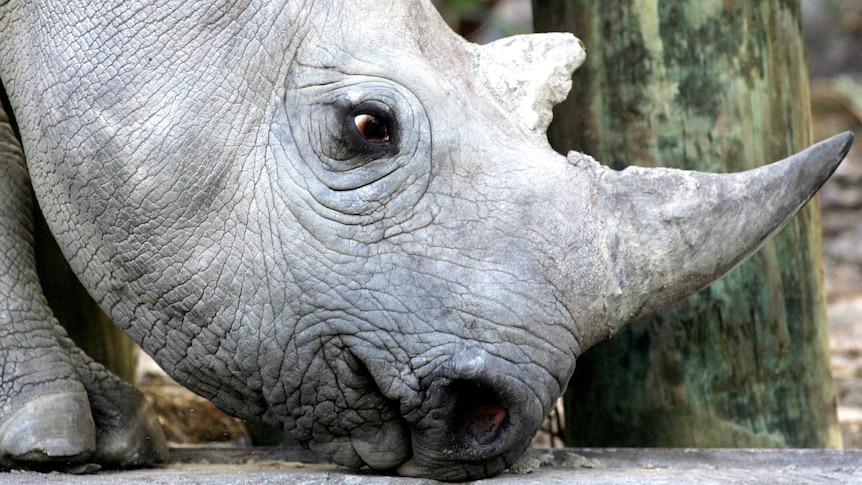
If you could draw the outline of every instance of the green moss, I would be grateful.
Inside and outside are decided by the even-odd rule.
[[[829,374],[816,207],[809,207],[759,253],[716,284],[671,309],[643,319],[581,356],[567,399],[570,444],[597,446],[831,446],[840,444],[833,404],[834,395]],[[739,171],[777,160],[809,143],[808,89],[799,21],[799,2],[722,0],[701,1],[549,0],[538,13],[554,14],[555,30],[574,30],[590,48],[586,64],[578,71],[573,102],[557,109],[551,131],[555,147],[583,149],[614,169],[633,164],[666,166],[707,171]]]

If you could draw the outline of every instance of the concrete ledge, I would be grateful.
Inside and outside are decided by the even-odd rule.
[[[532,472],[524,474],[507,473],[479,483],[486,484],[727,484],[809,484],[862,483],[862,450],[674,449],[556,449],[552,450],[531,450],[524,469],[534,468]],[[61,473],[42,473],[15,471],[0,473],[0,484],[81,484],[104,485],[135,484],[197,484],[204,485],[317,483],[363,485],[431,484],[438,482],[360,473],[321,463],[300,463],[306,456],[302,450],[223,448],[196,448],[172,448],[171,463],[150,469],[115,471],[98,471],[84,467],[77,469],[83,474]]]

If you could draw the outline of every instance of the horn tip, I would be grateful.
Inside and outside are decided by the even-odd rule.
[[[841,152],[842,153],[841,157],[844,158],[847,154],[852,146],[854,142],[854,135],[850,130],[835,136],[834,138],[836,138],[843,143],[843,146]]]
[[[835,135],[814,145],[811,149],[814,153],[820,153],[815,157],[823,162],[820,162],[828,168],[826,177],[831,175],[845,158],[849,152],[854,142],[854,136],[852,132],[847,131],[842,133]]]
[[[834,161],[839,162],[843,160],[850,150],[854,142],[854,133],[847,131],[833,136],[823,141],[818,144],[826,150],[830,152],[834,153]]]

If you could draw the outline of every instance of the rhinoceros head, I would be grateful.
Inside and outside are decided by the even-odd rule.
[[[451,32],[428,1],[219,1],[210,8],[185,0],[172,7],[119,1],[76,23],[48,18],[46,39],[73,39],[54,52],[51,75],[9,88],[14,94],[29,89],[64,100],[61,113],[21,124],[41,205],[60,207],[47,218],[77,271],[117,322],[176,379],[237,415],[264,418],[341,464],[451,480],[485,477],[502,471],[519,456],[566,385],[580,353],[633,318],[700,289],[736,265],[779,228],[812,196],[841,160],[850,143],[849,135],[833,139],[778,164],[740,174],[716,175],[660,169],[611,170],[576,152],[563,157],[551,150],[544,136],[552,106],[567,96],[571,73],[585,56],[580,42],[568,34],[524,36],[475,47]],[[62,29],[83,29],[94,15],[100,25],[75,38]]]

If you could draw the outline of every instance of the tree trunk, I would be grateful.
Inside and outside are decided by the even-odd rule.
[[[822,275],[819,209],[816,199],[756,255],[717,283],[676,306],[633,323],[614,338],[583,354],[566,396],[566,431],[568,445],[586,446],[809,447],[841,447],[830,371]],[[798,1],[684,0],[674,2],[651,0],[533,0],[537,31],[571,31],[583,40],[588,49],[587,63],[576,73],[571,99],[557,109],[549,135],[555,148],[581,150],[619,170],[628,165],[663,166],[714,172],[750,169],[780,159],[810,144],[809,96]]]
[[[136,344],[117,327],[113,323],[89,295],[77,279],[62,254],[40,212],[36,208],[34,216],[34,234],[37,268],[43,290],[55,315],[74,342],[92,358],[128,382],[134,382],[136,366]]]

